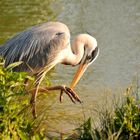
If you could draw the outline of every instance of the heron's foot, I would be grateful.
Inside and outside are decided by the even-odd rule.
[[[43,88],[48,91],[53,90],[60,90],[60,98],[59,99],[61,103],[63,99],[63,93],[65,92],[69,97],[73,103],[76,103],[76,101],[80,103],[82,103],[79,97],[74,91],[74,90],[66,86],[62,85],[63,86],[60,86],[49,87]]]
[[[68,87],[64,86],[53,86],[55,87],[50,87],[40,88],[39,87],[38,92],[47,92],[53,90],[60,90],[60,97],[59,99],[61,103],[63,99],[63,93],[65,92],[69,97],[73,103],[80,102],[78,103],[82,103],[82,102],[79,97],[74,90]],[[32,94],[31,101],[30,99],[30,103],[32,106],[32,113],[35,119],[37,117],[36,112],[36,91],[37,89],[35,88],[28,91],[28,92]]]
[[[63,99],[63,93],[65,92],[69,97],[73,103],[76,103],[76,101],[80,103],[82,103],[82,102],[79,97],[74,90],[70,88],[65,86],[61,86],[60,98],[59,99],[61,103]]]
[[[80,103],[82,103],[82,102],[79,97],[74,90],[66,86],[62,85],[62,86],[46,87],[44,88],[40,88],[39,87],[38,92],[47,92],[53,90],[60,90],[60,98],[59,99],[61,103],[63,100],[63,93],[65,92],[69,97],[73,103],[76,103],[76,101]],[[35,101],[35,95],[34,94],[36,90],[36,88],[33,89],[28,92],[32,93],[32,97],[30,102],[32,105]]]

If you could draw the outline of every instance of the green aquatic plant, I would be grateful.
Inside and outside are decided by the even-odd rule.
[[[37,133],[34,132],[34,120],[30,120],[26,115],[27,111],[26,108],[30,105],[28,100],[30,99],[26,98],[26,92],[24,82],[26,78],[31,79],[33,79],[31,77],[26,74],[28,73],[20,72],[12,72],[12,68],[20,64],[21,63],[15,63],[10,65],[6,68],[3,68],[1,64],[0,71],[0,140],[16,140],[20,139],[22,140],[35,139],[42,139],[44,138],[44,134],[41,131]]]
[[[121,137],[125,136],[129,138],[129,139],[140,138],[140,100],[135,97],[136,96],[131,96],[131,88],[129,88],[126,90],[126,94],[125,101],[120,107],[116,108],[115,113],[114,121],[115,131],[120,131],[120,132],[117,136],[117,137]]]
[[[92,119],[90,118],[88,118],[80,127],[76,129],[78,131],[79,135],[79,139],[82,140],[92,140],[93,139],[93,135],[92,124]]]
[[[78,130],[79,138],[81,140],[85,139],[86,140],[118,140],[129,139],[131,140],[140,139],[140,101],[138,97],[138,93],[135,93],[137,90],[134,92],[133,88],[131,87],[126,90],[125,95],[121,104],[120,106],[120,103],[115,103],[113,110],[106,109],[102,109],[101,113],[99,110],[98,115],[100,121],[97,123],[101,125],[97,127],[92,123],[91,118],[90,118],[83,123],[77,130]],[[115,102],[115,98],[114,101]]]
[[[0,120],[0,140],[11,139],[15,140],[16,139],[27,140],[25,139],[38,140],[47,139],[43,130],[41,132],[41,129],[37,131],[35,130],[35,126],[37,126],[36,121],[29,119],[27,114],[29,105],[29,96],[26,98],[27,95],[24,83],[25,79],[33,80],[27,73],[21,72],[12,72],[12,68],[20,64],[21,62],[12,64],[6,68],[2,68],[3,63],[0,63]],[[82,125],[81,125],[76,129],[78,136],[78,140],[116,140],[129,139],[131,140],[140,139],[140,103],[138,90],[134,91],[132,87],[126,89],[125,96],[124,95],[122,102],[116,102],[113,110],[106,109],[102,109],[102,111],[98,111],[98,116],[100,121],[98,123],[98,127],[94,126],[94,119],[91,117],[84,121]],[[115,102],[115,98],[114,101]]]

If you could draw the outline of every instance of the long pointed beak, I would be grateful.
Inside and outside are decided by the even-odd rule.
[[[72,89],[74,88],[84,73],[88,66],[88,64],[81,64],[78,68],[78,69],[74,77],[70,86]]]

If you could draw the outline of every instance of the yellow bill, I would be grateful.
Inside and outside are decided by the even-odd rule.
[[[74,77],[70,86],[72,89],[74,88],[82,76],[88,66],[88,64],[81,64],[78,68],[78,69]]]

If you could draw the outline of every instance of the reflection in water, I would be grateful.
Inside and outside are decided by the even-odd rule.
[[[16,33],[23,30],[32,25],[33,25],[45,22],[51,20],[55,19],[55,15],[52,10],[50,6],[53,1],[49,0],[44,1],[42,0],[34,0],[34,2],[26,0],[1,0],[0,3],[0,39],[0,43],[2,43]]]
[[[90,109],[97,106],[97,104],[102,102],[106,94],[104,94],[104,90],[108,88],[111,89],[118,89],[127,87],[131,82],[135,74],[140,72],[140,54],[139,56],[140,49],[139,45],[140,43],[139,36],[140,33],[138,25],[140,24],[140,13],[139,9],[140,1],[136,0],[105,0],[107,1],[99,0],[78,0],[80,1],[72,0],[56,0],[58,1],[44,0],[46,1],[40,0],[31,1],[25,0],[1,0],[0,3],[0,43],[2,43],[17,32],[21,31],[29,26],[48,21],[54,19],[55,13],[60,12],[57,17],[57,20],[61,21],[67,24],[71,31],[72,39],[77,34],[84,32],[89,32],[97,39],[100,50],[100,54],[98,58],[90,68],[86,72],[82,79],[76,88],[76,90],[79,95],[84,102],[83,106],[86,110],[85,113],[90,113]],[[60,104],[58,101],[58,92],[55,94],[51,94],[45,97],[45,99],[43,95],[39,97],[40,99],[39,104],[40,112],[45,112],[47,119],[42,123],[55,127],[55,129],[67,130],[71,127],[75,126],[70,124],[77,124],[76,120],[78,120],[83,116],[82,112],[82,108],[80,104],[73,105],[65,95],[64,103]],[[69,66],[58,65],[49,75],[51,81],[53,85],[60,84],[69,84],[75,72],[76,68],[72,68]],[[65,119],[69,120],[66,125]],[[65,125],[62,124],[65,122]],[[50,124],[47,122],[51,122]]]

